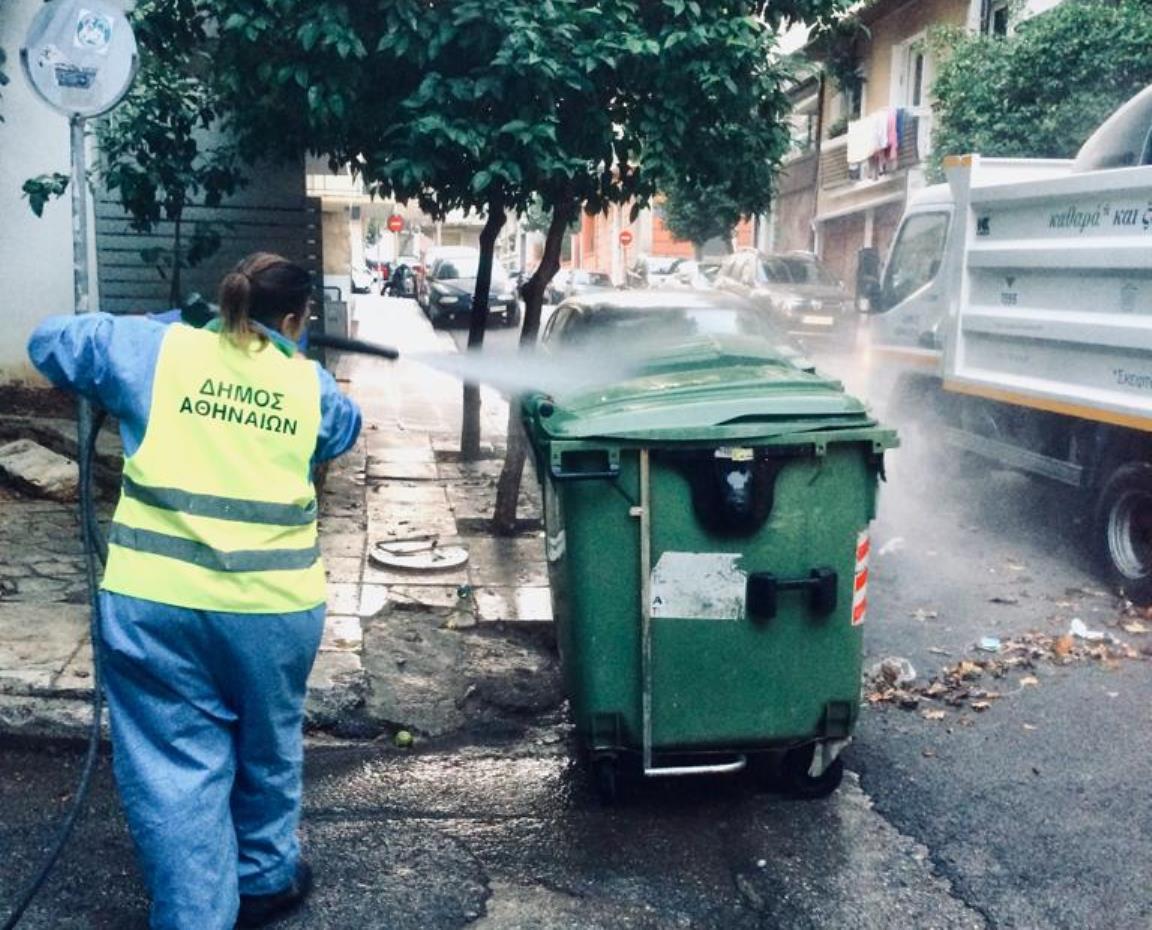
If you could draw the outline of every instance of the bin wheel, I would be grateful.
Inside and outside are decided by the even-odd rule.
[[[1115,469],[1102,487],[1095,508],[1093,538],[1099,562],[1109,578],[1133,602],[1142,606],[1152,605],[1152,465],[1141,462],[1130,462]]]
[[[614,756],[598,756],[591,760],[593,779],[596,792],[601,802],[607,805],[615,804],[619,797],[619,789],[620,775],[618,761]]]
[[[844,772],[843,760],[839,757],[832,762],[819,777],[810,776],[809,772],[816,746],[810,744],[789,751],[785,754],[781,763],[780,772],[781,785],[788,794],[798,799],[820,799],[831,795],[840,785]]]

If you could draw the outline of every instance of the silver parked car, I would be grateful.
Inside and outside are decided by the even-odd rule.
[[[764,311],[772,320],[795,335],[831,338],[838,341],[851,342],[855,336],[857,317],[853,298],[844,285],[809,253],[764,254],[752,248],[737,252],[725,259],[716,277],[716,287],[749,300]]]
[[[573,349],[614,354],[643,354],[654,347],[712,338],[746,340],[750,343],[767,345],[777,354],[801,368],[810,368],[811,364],[802,348],[754,306],[739,298],[711,291],[638,289],[575,296],[564,301],[551,316],[541,336],[541,343],[546,353]]]

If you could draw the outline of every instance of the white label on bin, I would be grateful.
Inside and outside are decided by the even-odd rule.
[[[651,617],[656,618],[740,620],[744,617],[744,605],[747,575],[737,567],[742,555],[727,553],[706,553],[664,552],[651,574]]]

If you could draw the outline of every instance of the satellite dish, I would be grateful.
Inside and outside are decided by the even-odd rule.
[[[21,55],[23,69],[34,90],[52,108],[70,117],[86,118],[101,115],[116,106],[128,92],[138,67],[137,45],[131,25],[122,11],[105,0],[51,0],[40,9],[31,23]]]

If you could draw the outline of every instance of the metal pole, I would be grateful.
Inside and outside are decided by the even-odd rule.
[[[86,123],[83,117],[73,115],[70,119],[72,170],[71,178],[72,198],[74,281],[74,312],[80,314],[90,311],[89,298],[88,237],[86,160],[84,128]]]
[[[70,122],[72,172],[71,176],[73,235],[74,314],[90,313],[89,298],[90,276],[89,274],[87,190],[85,138],[85,118],[72,114]],[[93,404],[81,394],[77,394],[78,457],[81,489],[88,486],[90,462],[84,451],[93,427]],[[85,547],[96,545],[89,520],[81,520]]]

